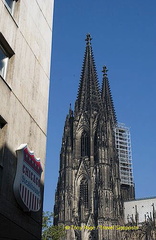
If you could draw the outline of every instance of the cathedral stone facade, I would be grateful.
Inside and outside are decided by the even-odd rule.
[[[70,107],[65,123],[60,156],[60,167],[59,176],[55,199],[54,214],[55,215],[54,222],[55,225],[64,225],[67,230],[66,240],[87,240],[91,239],[102,240],[121,240],[121,231],[116,230],[116,226],[123,226],[123,200],[134,199],[134,191],[129,191],[128,187],[121,191],[120,177],[119,172],[119,162],[117,152],[115,145],[115,140],[114,129],[117,123],[115,112],[114,108],[108,79],[106,66],[103,67],[103,75],[102,90],[100,90],[95,66],[91,43],[91,38],[88,33],[86,40],[86,47],[80,82],[74,112]]]

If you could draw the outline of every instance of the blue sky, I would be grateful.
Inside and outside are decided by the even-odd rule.
[[[136,198],[156,196],[156,187],[155,189],[156,178],[156,75],[156,0],[150,0],[56,0],[54,12],[51,77],[49,108],[47,151],[45,185],[44,210],[53,211],[54,197],[58,177],[59,165],[59,157],[65,118],[68,113],[70,102],[73,108],[76,99],[85,48],[85,37],[88,32],[93,37],[92,44],[94,55],[100,86],[102,79],[102,68],[105,64],[109,70],[108,75],[117,116],[118,121],[126,124],[130,129],[131,133],[133,164],[133,169],[136,191]]]

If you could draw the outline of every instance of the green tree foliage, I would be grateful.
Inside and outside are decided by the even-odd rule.
[[[48,212],[43,212],[42,223],[42,240],[61,240],[64,236],[65,238],[65,231],[64,226],[55,226],[52,224],[53,218],[53,214],[51,212],[47,211]]]

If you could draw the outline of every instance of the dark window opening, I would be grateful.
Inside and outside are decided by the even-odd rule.
[[[15,2],[19,1],[17,0],[5,0],[5,3],[7,8],[11,14],[12,15],[13,15],[15,6]]]
[[[4,80],[6,77],[7,67],[9,59],[10,58],[14,55],[14,52],[4,37],[0,31],[0,75]]]
[[[89,156],[90,149],[89,138],[88,134],[84,131],[82,134],[81,139],[81,155],[82,157]]]
[[[6,131],[6,130],[5,126],[7,122],[5,121],[1,115],[0,116],[0,166],[3,167],[3,158],[5,146]]]
[[[0,74],[5,80],[7,66],[8,60],[8,56],[1,44],[0,45]]]
[[[15,1],[11,0],[5,0],[5,1],[10,9],[14,8],[13,7],[13,5]]]
[[[96,163],[98,160],[98,140],[97,133],[96,131],[94,138],[94,159]]]
[[[2,116],[0,114],[0,129],[1,129],[5,126],[6,122]]]
[[[88,183],[86,179],[83,179],[80,184],[80,203],[85,205],[83,206],[86,208],[88,208]]]

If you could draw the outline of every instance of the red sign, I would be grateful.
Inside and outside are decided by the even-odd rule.
[[[33,211],[35,212],[39,210],[41,206],[41,201],[40,182],[42,170],[40,159],[34,157],[34,152],[28,150],[27,145],[28,144],[22,144],[17,150],[17,168],[16,175],[14,183],[14,190],[15,196],[20,206],[26,211]]]

